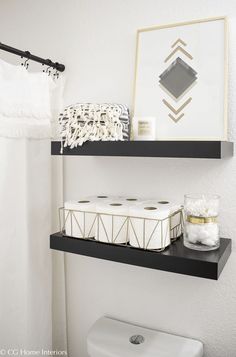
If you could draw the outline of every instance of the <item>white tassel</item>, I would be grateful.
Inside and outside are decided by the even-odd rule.
[[[124,140],[123,135],[123,130],[127,131],[129,123],[128,111],[125,107],[115,104],[79,104],[65,108],[64,113],[60,115],[59,119],[60,129],[60,134],[61,138],[64,142],[64,147],[68,146],[71,148],[83,145],[83,143],[87,141],[110,140],[114,141],[117,140]],[[123,112],[124,114],[124,108],[126,111],[125,116],[127,123],[122,123],[120,119]],[[128,137],[127,133],[125,137]]]

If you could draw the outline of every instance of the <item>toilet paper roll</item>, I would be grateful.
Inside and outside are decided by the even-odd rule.
[[[98,203],[106,201],[115,200],[119,198],[116,196],[109,195],[105,194],[96,194],[98,195],[87,196],[86,199],[87,199],[94,202]]]
[[[65,220],[66,218],[65,227],[66,235],[67,235],[79,238],[90,238],[95,236],[96,216],[96,202],[88,199],[81,199],[77,201],[71,201],[65,202],[64,206],[65,210]]]
[[[97,205],[97,213],[99,213],[97,220],[96,226],[95,239],[99,240],[99,241],[117,244],[126,243],[128,239],[128,221],[127,217],[129,212],[129,207],[126,203],[121,200],[117,200],[115,201],[111,201],[102,203]]]
[[[183,232],[182,221],[182,213],[180,212],[175,213],[173,212],[172,216],[170,218],[170,225],[171,233],[170,231],[171,237],[171,239],[175,239],[181,236]],[[180,209],[182,209],[181,207]]]
[[[134,196],[130,195],[131,196],[124,196],[120,197],[120,200],[131,206],[133,205],[134,206],[138,204],[142,204],[144,201],[144,200]]]
[[[158,207],[158,205],[151,205],[143,204],[130,208],[129,213],[130,218],[129,225],[129,233],[130,245],[141,248],[148,249],[162,249],[170,245],[170,225],[168,217],[171,211],[168,208]]]
[[[178,212],[183,209],[183,205],[179,203],[177,203],[167,199],[155,199],[153,200],[149,200],[145,202],[148,204],[153,205],[157,205],[157,207],[164,207],[170,210],[170,216],[171,214],[170,221],[170,226],[171,232],[170,230],[171,239],[175,239],[179,237],[183,233],[182,231],[181,218],[182,220],[181,213],[182,212]]]

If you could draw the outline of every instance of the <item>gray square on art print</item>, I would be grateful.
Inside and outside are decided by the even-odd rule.
[[[196,81],[197,77],[197,72],[186,63],[180,58],[178,57],[159,77],[160,79],[159,84],[167,90],[177,99]]]

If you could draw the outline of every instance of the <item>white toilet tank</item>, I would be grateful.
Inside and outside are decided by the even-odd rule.
[[[105,317],[103,317],[97,320],[90,330],[87,339],[87,343],[88,353],[90,357],[136,357],[140,356],[145,357],[203,357],[203,344],[199,341],[144,328],[122,322]]]

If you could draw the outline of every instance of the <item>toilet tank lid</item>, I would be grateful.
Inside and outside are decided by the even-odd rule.
[[[187,338],[145,328],[126,323],[106,317],[103,317],[98,320],[95,323],[91,328],[88,335],[87,340],[88,353],[90,357],[136,357],[140,356],[151,357],[171,357],[175,356],[182,357],[203,357],[203,344],[199,341]]]

